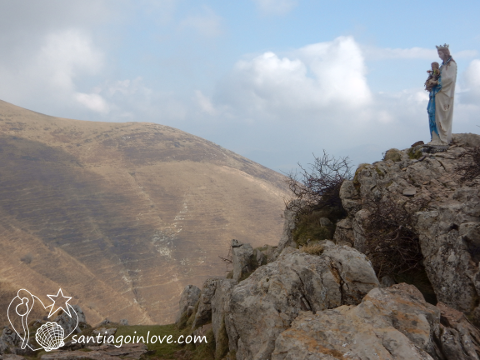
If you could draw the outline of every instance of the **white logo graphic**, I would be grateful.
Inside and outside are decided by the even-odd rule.
[[[22,341],[21,348],[24,349],[28,346],[33,352],[42,348],[47,352],[64,346],[64,340],[74,332],[78,325],[78,315],[74,308],[68,303],[71,297],[64,296],[63,292],[60,288],[56,295],[47,295],[53,303],[46,307],[37,296],[33,295],[26,289],[19,289],[16,297],[12,299],[7,310],[7,316],[12,327]],[[42,306],[38,309],[49,310],[48,319],[50,319],[58,310],[62,309],[68,318],[66,319],[69,324],[68,329],[64,329],[59,323],[53,321],[49,321],[42,325],[36,330],[35,339],[40,348],[29,342],[30,334],[28,316],[36,303]],[[21,328],[16,328],[14,324],[14,320],[17,315],[21,320]],[[73,323],[73,328],[67,335],[66,333]]]

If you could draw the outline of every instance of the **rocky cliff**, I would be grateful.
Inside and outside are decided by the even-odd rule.
[[[337,240],[350,242],[354,247],[362,251],[367,251],[365,228],[372,211],[368,205],[370,198],[377,202],[388,201],[405,210],[407,215],[411,215],[413,232],[418,235],[423,265],[438,300],[472,317],[476,322],[480,324],[480,281],[479,257],[480,243],[480,178],[468,181],[462,181],[462,174],[455,170],[473,160],[465,155],[468,150],[480,146],[480,136],[472,134],[454,134],[452,145],[440,152],[422,152],[425,146],[421,145],[402,151],[391,149],[386,153],[386,160],[371,164],[363,164],[358,168],[353,181],[347,181],[342,185],[341,192],[342,201],[349,214],[348,218],[343,220],[335,236]]]
[[[456,134],[450,147],[440,148],[417,144],[406,150],[390,149],[383,161],[359,166],[353,180],[343,182],[340,195],[348,216],[337,223],[334,239],[313,241],[302,247],[295,243],[292,234],[295,227],[295,215],[286,210],[284,232],[276,249],[256,249],[233,240],[232,250],[234,266],[232,279],[212,278],[207,280],[202,288],[186,287],[182,297],[177,325],[191,334],[212,331],[216,344],[216,359],[258,360],[333,359],[431,359],[439,360],[480,359],[479,302],[479,273],[480,219],[479,178],[465,179],[458,167],[472,164],[472,150],[480,144],[480,136],[469,134]],[[398,282],[402,273],[423,272],[434,293],[428,302],[416,286]],[[394,216],[393,231],[381,224],[373,229],[374,219],[388,209],[384,223]],[[409,255],[414,250],[417,256],[399,261],[406,269],[398,266],[385,256],[393,254],[400,257],[405,250]],[[261,256],[257,252],[264,252],[265,264],[257,261]],[[391,264],[393,269],[382,269],[379,264]],[[403,249],[405,241],[416,249]],[[379,281],[376,274],[390,274]]]

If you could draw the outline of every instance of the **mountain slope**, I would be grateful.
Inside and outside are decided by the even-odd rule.
[[[132,323],[160,323],[171,322],[176,312],[179,295],[186,284],[200,284],[209,274],[224,274],[225,266],[217,256],[225,256],[232,237],[256,246],[277,243],[282,225],[283,198],[288,195],[282,175],[205,140],[170,127],[147,123],[103,123],[57,118],[37,113],[0,101],[0,254],[0,282],[8,283],[14,288],[26,288],[49,304],[46,294],[55,294],[60,287],[82,307],[92,324],[106,317],[115,320],[126,318]]]

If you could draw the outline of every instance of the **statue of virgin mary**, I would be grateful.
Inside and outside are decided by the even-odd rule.
[[[430,92],[430,97],[427,109],[429,117],[431,140],[430,145],[447,145],[451,142],[455,83],[457,74],[457,65],[450,53],[448,44],[441,46],[436,46],[439,57],[443,62],[440,68],[440,77],[435,81],[431,81],[433,86]]]

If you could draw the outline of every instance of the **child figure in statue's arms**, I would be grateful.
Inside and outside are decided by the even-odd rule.
[[[430,74],[429,75],[425,83],[425,90],[430,92],[437,84],[438,86],[438,80],[440,76],[439,62],[432,62],[431,66],[431,70],[426,71]]]

